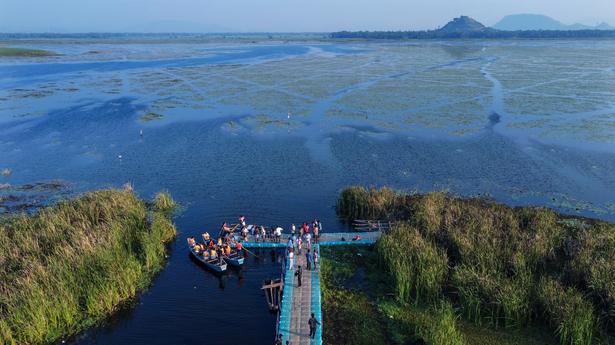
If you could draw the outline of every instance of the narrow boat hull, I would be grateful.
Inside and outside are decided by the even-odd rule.
[[[227,265],[224,259],[220,261],[216,259],[212,260],[206,259],[201,255],[197,254],[193,249],[190,249],[191,254],[193,258],[197,260],[200,263],[211,270],[216,272],[219,273],[226,271],[227,267]]]
[[[237,267],[238,267],[242,266],[244,262],[244,258],[242,257],[236,257],[230,256],[232,257],[225,257],[225,261],[232,266]]]

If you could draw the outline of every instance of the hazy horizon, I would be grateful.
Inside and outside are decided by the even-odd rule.
[[[51,2],[43,0],[3,0],[0,6],[0,32],[12,33],[27,32],[50,32],[65,33],[88,32],[286,32],[327,32],[343,30],[415,30],[434,29],[443,25],[452,18],[467,15],[488,26],[493,25],[506,15],[517,14],[540,14],[549,16],[566,24],[580,23],[594,25],[600,22],[615,23],[612,0],[558,0],[530,1],[498,0],[487,3],[477,0],[434,0],[427,4],[419,1],[389,0],[374,1],[358,0],[313,0],[309,2],[294,0],[262,0],[257,3],[249,0],[177,0],[172,3],[162,0],[118,0],[96,1],[58,0]]]

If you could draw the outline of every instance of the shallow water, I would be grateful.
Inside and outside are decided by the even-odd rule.
[[[615,219],[615,144],[615,41],[576,41],[469,41],[344,44],[299,43],[295,44],[178,44],[30,42],[26,47],[50,49],[65,54],[57,57],[0,60],[0,168],[12,168],[12,175],[0,178],[0,184],[19,184],[58,179],[67,182],[74,192],[131,183],[140,195],[150,198],[157,190],[168,189],[185,209],[177,218],[179,237],[171,246],[169,264],[134,308],[117,316],[108,325],[86,332],[73,341],[79,344],[161,344],[193,342],[203,331],[215,333],[213,344],[243,343],[266,344],[273,338],[275,316],[268,313],[259,288],[262,280],[277,275],[277,263],[248,261],[241,279],[234,272],[224,277],[224,285],[189,259],[183,238],[217,228],[223,220],[234,221],[239,213],[258,223],[284,225],[320,217],[327,232],[345,227],[335,217],[334,205],[340,189],[350,184],[390,185],[399,189],[425,191],[445,189],[463,195],[486,195],[514,205],[531,204],[549,206],[568,213]],[[145,122],[141,117],[149,112],[162,115],[160,119]]]

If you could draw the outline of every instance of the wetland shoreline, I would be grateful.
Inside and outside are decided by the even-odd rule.
[[[110,189],[84,193],[76,198],[39,209],[33,215],[21,214],[4,215],[0,217],[0,290],[3,296],[0,305],[0,345],[25,344],[48,344],[71,336],[104,320],[149,286],[153,278],[164,266],[166,259],[166,244],[174,238],[176,231],[171,218],[175,203],[167,193],[158,193],[151,204],[139,199],[131,189]]]
[[[615,265],[612,258],[615,253],[615,224],[593,219],[561,215],[549,209],[537,207],[512,207],[477,198],[462,199],[445,193],[409,194],[386,188],[378,189],[353,187],[343,190],[336,206],[339,216],[346,219],[379,219],[400,221],[400,225],[380,238],[372,252],[353,253],[323,253],[324,286],[332,288],[324,291],[324,315],[342,322],[357,320],[371,308],[377,316],[370,322],[379,326],[369,332],[332,330],[325,333],[325,339],[345,339],[344,344],[366,344],[375,339],[390,339],[395,344],[422,342],[429,344],[532,344],[556,343],[577,345],[611,344],[614,339],[614,319],[611,311],[615,301]],[[357,284],[355,272],[363,271]]]

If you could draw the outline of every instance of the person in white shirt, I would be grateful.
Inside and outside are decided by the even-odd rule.
[[[292,270],[294,267],[294,254],[292,248],[289,252],[288,256],[289,258],[288,262],[289,266],[288,265],[288,270]]]

